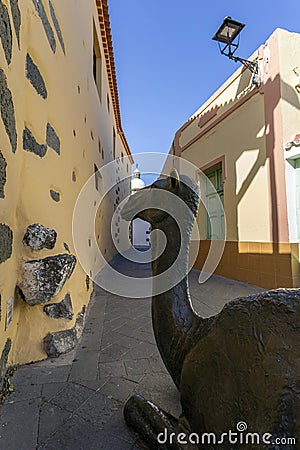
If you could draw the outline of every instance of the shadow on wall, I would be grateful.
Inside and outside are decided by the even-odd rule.
[[[295,90],[281,79],[278,73],[274,78],[270,78],[261,87],[258,95],[263,95],[265,108],[261,122],[264,126],[263,131],[258,129],[258,122],[249,122],[248,135],[239,135],[239,131],[233,127],[228,135],[224,142],[225,148],[229,149],[232,136],[235,136],[235,145],[237,149],[236,140],[240,139],[240,150],[231,164],[237,166],[242,157],[250,159],[249,172],[242,181],[238,179],[237,169],[230,173],[235,178],[231,182],[231,192],[225,198],[225,203],[230,197],[231,210],[235,212],[236,234],[238,242],[226,242],[226,249],[216,272],[221,275],[269,288],[298,286],[300,282],[299,269],[299,257],[298,244],[289,243],[287,217],[286,204],[285,163],[283,153],[281,133],[281,111],[277,112],[280,105],[280,101],[284,101],[296,108],[300,109],[300,102]],[[239,228],[239,209],[245,196],[261,169],[265,167],[267,162],[270,203],[270,242],[243,242]],[[210,246],[210,241],[204,241],[196,263],[197,267],[202,267],[207,256]],[[249,80],[249,76],[242,74],[235,99],[225,105],[233,104],[245,89]],[[245,140],[248,145],[247,149],[243,148]],[[255,95],[246,101],[255,100]],[[230,126],[230,115],[226,125]],[[214,139],[211,133],[208,139]],[[255,205],[253,205],[253,214],[255,214]]]

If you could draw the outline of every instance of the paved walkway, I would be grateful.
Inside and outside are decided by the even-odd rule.
[[[151,325],[150,299],[134,300],[113,295],[97,287],[88,309],[88,314],[81,342],[74,351],[57,359],[44,361],[19,368],[11,379],[16,391],[7,398],[1,413],[0,450],[31,450],[40,449],[63,450],[133,450],[146,448],[126,426],[122,414],[122,408],[125,401],[135,390],[176,416],[180,415],[179,396],[161,361],[155,343]],[[203,285],[197,284],[198,272],[193,270],[189,276],[191,293],[195,309],[204,317],[216,314],[228,300],[263,290],[256,287],[215,276]],[[126,273],[137,275],[138,267],[126,265]],[[124,263],[119,260],[119,267]]]

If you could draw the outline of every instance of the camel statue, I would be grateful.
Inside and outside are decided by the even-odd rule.
[[[121,213],[125,221],[137,217],[149,222],[153,230],[158,229],[165,233],[167,242],[164,252],[152,262],[153,277],[164,272],[175,260],[182,245],[186,247],[186,261],[181,264],[185,273],[181,280],[165,292],[152,294],[152,320],[156,342],[163,361],[181,395],[182,415],[177,419],[139,395],[132,396],[125,404],[124,415],[127,424],[140,434],[145,443],[152,449],[194,449],[198,448],[213,449],[242,449],[254,448],[261,449],[300,448],[300,289],[276,289],[233,300],[226,304],[219,314],[205,319],[196,314],[191,303],[187,278],[188,252],[192,227],[198,213],[199,197],[195,183],[185,175],[179,175],[174,169],[169,177],[157,180],[151,185],[134,194],[125,205]],[[160,208],[147,207],[151,202],[152,194],[166,190],[183,200],[191,213],[185,216],[186,224],[181,231],[173,216],[165,212],[163,201]],[[298,447],[288,444],[290,438],[298,438]],[[280,447],[275,439],[280,439],[288,445]]]

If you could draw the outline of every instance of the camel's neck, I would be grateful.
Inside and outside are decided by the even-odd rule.
[[[167,244],[165,250],[161,256],[152,262],[153,280],[152,315],[153,327],[158,347],[163,360],[175,383],[179,387],[180,376],[184,358],[190,349],[196,335],[196,331],[199,327],[200,317],[196,315],[191,304],[189,292],[187,276],[188,270],[188,256],[191,228],[187,223],[182,234],[176,224],[172,219],[169,218],[162,230],[166,234],[167,240]],[[158,243],[156,240],[153,244],[155,253]]]

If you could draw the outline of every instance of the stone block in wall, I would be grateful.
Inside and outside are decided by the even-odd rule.
[[[48,124],[47,122],[46,135],[46,140],[47,146],[51,147],[59,156],[60,154],[60,140],[56,132],[49,122]]]
[[[55,202],[59,202],[60,200],[60,193],[52,189],[50,189],[50,195],[51,197]]]
[[[13,237],[13,233],[9,226],[5,224],[0,224],[0,263],[4,262],[11,257],[12,251]]]
[[[12,34],[10,20],[8,10],[5,4],[0,0],[0,37],[5,56],[8,65],[9,63],[10,65],[12,54]]]
[[[87,274],[86,276],[86,289],[89,290],[90,284],[90,278]]]
[[[72,320],[70,319],[72,319],[74,315],[71,298],[69,293],[68,292],[62,301],[58,303],[50,304],[44,306],[44,312],[50,317],[56,319],[62,319],[60,318]]]
[[[86,311],[86,307],[84,305],[80,313],[78,313],[74,327],[68,330],[64,330],[57,332],[47,334],[43,341],[44,345],[44,349],[48,356],[52,358],[54,357],[58,357],[62,354],[66,353],[74,349],[80,338],[83,330]]]
[[[65,283],[71,275],[76,265],[76,256],[69,254],[58,254],[60,255],[50,256],[45,258],[27,261],[23,263],[21,275],[21,281],[19,286],[22,291],[25,301],[32,306],[39,304],[48,302],[58,295]]]
[[[1,116],[8,136],[11,144],[13,153],[17,152],[16,151],[17,145],[17,136],[15,119],[14,106],[11,92],[8,87],[6,75],[2,69],[0,69],[0,100]]]
[[[23,244],[28,246],[33,250],[40,250],[45,248],[49,249],[53,249],[55,245],[56,241],[57,235],[56,231],[54,229],[50,229],[42,225],[37,223],[38,224],[33,224],[28,227],[25,234],[23,238]]]
[[[21,19],[21,15],[18,3],[18,0],[10,0],[11,11],[14,25],[15,30],[17,38],[18,44],[19,50],[20,48],[20,35]]]
[[[45,82],[38,67],[34,62],[29,54],[27,54],[26,59],[26,76],[34,88],[37,93],[43,98],[46,99],[48,94]]]
[[[0,389],[2,389],[3,385],[4,378],[6,373],[8,357],[11,347],[11,340],[9,337],[6,341],[5,345],[0,358]]]
[[[26,127],[25,128],[23,132],[23,149],[27,151],[31,152],[37,155],[41,158],[44,157],[47,151],[47,146],[43,144],[39,144],[36,140],[31,131],[31,130]]]
[[[64,41],[62,35],[61,29],[53,6],[51,0],[49,0],[49,5],[51,17],[57,34],[62,50],[65,55],[65,46]]]
[[[42,0],[33,0],[34,5],[43,25],[45,33],[51,48],[54,54],[56,51],[56,41],[54,35],[54,33],[45,10],[44,5]]]

